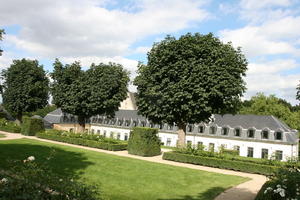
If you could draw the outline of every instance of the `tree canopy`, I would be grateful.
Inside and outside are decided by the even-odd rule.
[[[262,93],[258,93],[257,95],[252,97],[251,100],[250,100],[245,103],[244,103],[239,112],[241,114],[245,114],[266,115],[272,115],[278,118],[283,121],[292,128],[295,129],[300,130],[300,112],[299,108],[297,111],[297,106],[293,106],[285,100],[283,99],[278,98],[274,95],[266,96]],[[293,110],[290,109],[292,108]]]
[[[38,60],[21,59],[23,60],[14,60],[8,69],[2,71],[2,76],[4,80],[3,87],[4,90],[2,95],[4,107],[10,112],[16,116],[21,122],[22,119],[22,113],[27,112],[31,112],[35,111],[40,108],[42,108],[48,104],[49,81],[44,70],[42,65],[39,65]]]
[[[129,80],[128,74],[121,65],[112,63],[106,64],[101,63],[98,65],[92,64],[90,68],[86,71],[82,70],[79,62],[63,65],[57,58],[54,65],[54,71],[51,75],[53,82],[51,87],[51,91],[53,98],[53,102],[56,106],[61,108],[65,112],[78,116],[78,121],[80,125],[80,131],[84,131],[85,123],[86,119],[94,115],[101,114],[105,114],[112,117],[120,105],[120,102],[127,98],[127,88]]]
[[[193,35],[190,33],[182,36],[178,39],[168,36],[162,41],[154,44],[148,55],[148,61],[147,65],[141,64],[138,67],[138,75],[133,83],[137,86],[137,103],[140,113],[146,116],[152,121],[158,123],[165,122],[170,124],[174,123],[179,126],[179,141],[181,146],[185,146],[185,128],[187,123],[197,123],[208,120],[213,113],[234,113],[240,102],[240,98],[246,89],[243,77],[247,69],[247,61],[239,48],[234,49],[230,43],[225,44],[211,34],[203,35],[197,33]]]

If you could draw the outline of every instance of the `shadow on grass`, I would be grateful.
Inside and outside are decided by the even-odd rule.
[[[197,196],[193,196],[187,195],[176,198],[166,199],[157,199],[160,200],[212,200],[222,192],[226,189],[225,188],[219,187],[213,187],[203,192],[198,194]]]
[[[45,165],[55,173],[65,176],[73,177],[75,178],[79,176],[83,170],[94,163],[87,160],[87,157],[83,153],[79,153],[65,150],[60,148],[54,147],[45,146],[36,144],[5,144],[1,143],[0,146],[0,169],[4,170],[8,168],[10,160],[23,160],[33,155],[36,159],[35,163],[36,162],[40,163]]]

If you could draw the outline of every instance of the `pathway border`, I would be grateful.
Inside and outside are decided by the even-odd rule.
[[[77,145],[60,142],[38,138],[34,136],[26,136],[19,134],[10,133],[2,131],[0,133],[6,134],[6,138],[0,138],[0,140],[9,140],[25,138],[37,140],[50,143],[57,144],[79,148],[98,152],[110,154],[118,156],[127,157],[142,160],[158,163],[165,164],[193,169],[224,174],[233,175],[250,178],[251,180],[245,182],[228,189],[215,198],[215,200],[254,200],[258,192],[262,186],[267,180],[266,176],[261,175],[253,174],[222,169],[190,164],[171,161],[162,159],[162,155],[151,157],[142,157],[129,154],[127,151],[110,151],[88,147]],[[162,149],[162,151],[169,151],[169,149]]]

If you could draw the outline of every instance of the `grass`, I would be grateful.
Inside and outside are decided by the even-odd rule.
[[[2,138],[7,137],[5,135],[0,133],[0,138]]]
[[[236,176],[225,175],[179,167],[155,163],[101,153],[70,147],[26,139],[18,139],[20,140],[0,141],[0,169],[7,167],[6,159],[23,159],[32,155],[36,157],[36,162],[49,162],[49,165],[55,172],[66,175],[74,176],[83,180],[88,184],[100,183],[100,187],[105,197],[112,200],[202,200],[211,200],[224,190],[228,188],[248,180],[248,179]],[[46,159],[54,148],[55,152],[53,158],[49,161]]]

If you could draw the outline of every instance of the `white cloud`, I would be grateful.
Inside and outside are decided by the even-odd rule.
[[[182,0],[143,0],[135,2],[132,6],[136,6],[136,12],[126,9],[117,9],[109,10],[102,6],[108,1],[81,1],[77,0],[73,1],[69,0],[54,1],[48,0],[44,1],[32,0],[27,1],[9,0],[11,1],[0,0],[0,26],[15,24],[21,25],[21,30],[19,34],[14,36],[7,35],[8,41],[14,43],[17,47],[45,57],[68,56],[91,56],[108,57],[121,56],[126,54],[133,43],[146,36],[177,31],[184,29],[207,18],[209,15],[205,10],[201,9],[202,1],[192,0],[180,1]]]
[[[255,76],[259,74],[272,74],[288,70],[296,68],[297,66],[299,67],[296,61],[291,59],[282,60],[284,59],[280,60],[277,60],[267,61],[259,63],[251,62],[249,63],[248,68],[247,74]]]

